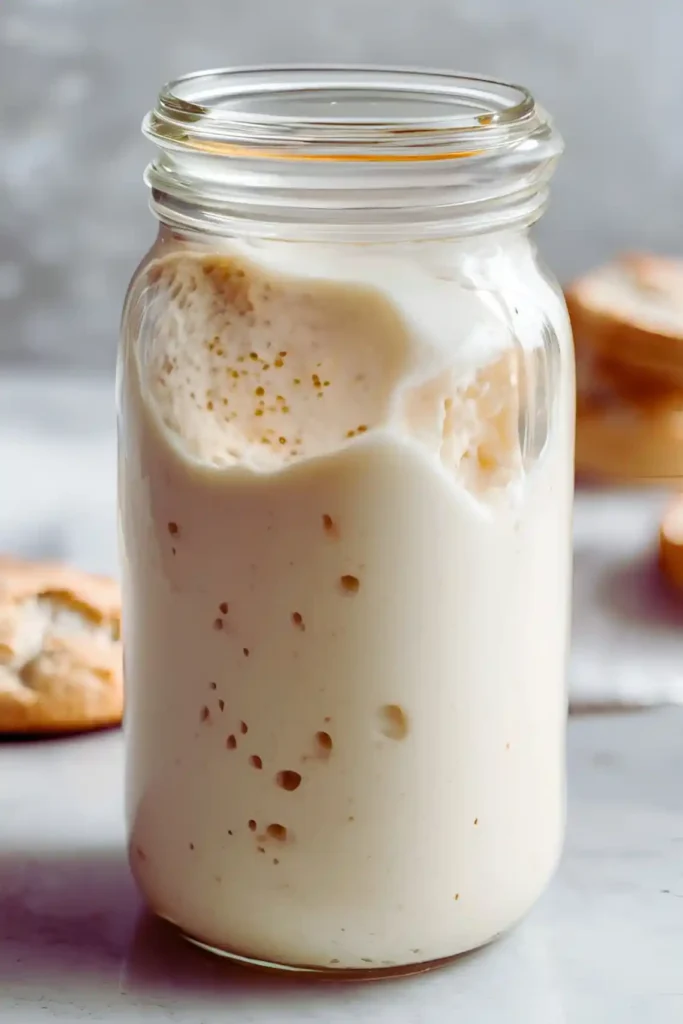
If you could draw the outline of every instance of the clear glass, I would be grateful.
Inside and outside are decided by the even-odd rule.
[[[208,949],[258,964],[344,976],[372,977],[426,968],[489,941],[523,916],[549,882],[560,852],[564,818],[565,669],[569,610],[574,394],[571,336],[561,292],[540,265],[527,228],[540,211],[559,143],[547,120],[523,90],[455,76],[349,68],[207,73],[169,86],[145,128],[162,149],[148,173],[161,233],[132,280],[124,312],[119,379],[128,815],[132,872],[151,908]]]

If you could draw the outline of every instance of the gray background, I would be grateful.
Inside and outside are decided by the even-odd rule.
[[[366,60],[453,67],[523,81],[555,115],[568,146],[556,183],[553,204],[538,232],[545,254],[562,280],[625,247],[646,247],[671,252],[683,250],[683,60],[683,0],[316,0],[0,0],[0,359],[17,362],[48,361],[63,368],[112,369],[120,305],[127,279],[154,232],[140,175],[150,152],[137,127],[162,81],[180,72],[220,64],[292,60]]]

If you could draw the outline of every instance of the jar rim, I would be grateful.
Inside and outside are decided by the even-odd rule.
[[[318,160],[403,161],[445,160],[479,155],[520,140],[536,131],[547,119],[525,87],[490,78],[457,72],[375,65],[327,64],[281,64],[223,68],[195,72],[173,79],[161,89],[156,107],[143,122],[144,134],[158,145],[236,157]]]
[[[463,73],[372,65],[277,64],[199,71],[173,80],[162,89],[156,106],[143,121],[143,132],[160,150],[144,175],[152,191],[151,208],[164,223],[218,233],[231,230],[278,235],[284,230],[310,237],[378,237],[418,231],[421,236],[472,232],[532,223],[544,209],[548,182],[563,144],[548,115],[523,87]]]

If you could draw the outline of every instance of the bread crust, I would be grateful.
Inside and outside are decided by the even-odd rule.
[[[577,414],[576,441],[576,467],[578,473],[586,476],[626,482],[683,479],[683,408],[663,405],[642,410],[623,408],[611,412],[607,410],[588,411],[584,408]]]
[[[574,282],[565,292],[575,339],[579,385],[577,416],[576,466],[579,473],[623,480],[682,477],[683,473],[683,261],[644,254],[628,254]]]
[[[678,589],[683,590],[683,495],[678,495],[668,506],[662,518],[659,535],[659,563],[662,571],[669,582]]]

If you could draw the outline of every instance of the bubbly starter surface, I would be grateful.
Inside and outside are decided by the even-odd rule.
[[[153,909],[205,943],[263,961],[336,969],[392,967],[450,956],[489,940],[525,914],[556,866],[563,826],[563,748],[572,456],[571,372],[548,410],[539,396],[568,356],[542,349],[544,325],[567,342],[563,309],[524,247],[511,254],[499,247],[474,275],[445,242],[388,253],[365,247],[311,247],[290,243],[236,243],[220,253],[182,249],[154,253],[133,287],[120,374],[122,413],[120,481],[124,566],[130,852],[134,873]]]

